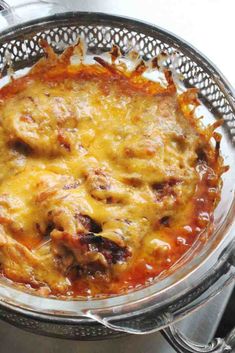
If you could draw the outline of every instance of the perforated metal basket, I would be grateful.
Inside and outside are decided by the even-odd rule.
[[[97,310],[96,302],[91,310],[78,307],[84,304],[76,304],[76,310],[68,310],[70,303],[61,301],[53,304],[45,299],[35,299],[32,305],[30,294],[23,294],[14,288],[6,288],[5,284],[0,285],[0,314],[1,318],[15,325],[36,333],[66,338],[81,339],[97,339],[119,335],[124,332],[139,333],[153,332],[171,324],[203,303],[221,290],[227,284],[234,280],[234,268],[232,223],[234,219],[234,161],[233,156],[235,149],[235,102],[234,93],[230,85],[218,70],[203,56],[195,49],[177,37],[157,27],[130,19],[117,17],[103,14],[70,12],[65,13],[51,8],[45,17],[35,14],[36,19],[26,21],[18,18],[14,11],[9,10],[2,15],[8,22],[0,33],[0,68],[5,76],[10,61],[16,71],[31,66],[43,55],[42,48],[38,45],[39,39],[44,38],[59,52],[67,45],[73,44],[79,36],[83,36],[86,41],[89,53],[99,53],[109,50],[113,44],[117,44],[124,53],[132,46],[146,59],[154,57],[162,51],[169,53],[176,51],[178,56],[176,71],[182,75],[185,86],[197,87],[200,91],[200,99],[215,116],[224,118],[223,136],[226,143],[226,153],[231,165],[229,177],[225,181],[225,185],[229,188],[225,194],[225,203],[224,213],[215,235],[216,243],[208,245],[203,252],[182,275],[181,280],[171,287],[171,291],[163,292],[164,288],[156,287],[132,295],[125,310],[115,311],[109,308],[123,308],[122,298],[100,302]],[[233,340],[216,342],[205,352],[222,352]],[[165,333],[172,339],[178,336],[176,332],[168,329]],[[145,305],[135,310],[134,306],[140,299]],[[183,352],[194,352],[185,346]],[[166,63],[170,68],[172,64],[170,59]],[[153,301],[147,301],[150,295]],[[206,260],[210,257],[210,263]]]

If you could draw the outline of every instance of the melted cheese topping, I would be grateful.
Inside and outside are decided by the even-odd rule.
[[[214,128],[204,129],[194,116],[192,106],[198,105],[194,89],[178,96],[172,81],[168,80],[168,87],[164,88],[143,78],[138,72],[131,73],[111,65],[73,65],[52,55],[50,59],[43,59],[24,77],[13,81],[0,90],[0,261],[3,275],[14,281],[27,284],[43,295],[94,296],[117,294],[150,281],[165,270],[170,268],[191,246],[205,228],[212,229],[214,208],[219,198],[222,160],[209,142]]]

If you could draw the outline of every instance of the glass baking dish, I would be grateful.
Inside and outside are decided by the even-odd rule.
[[[127,333],[144,334],[162,329],[166,338],[182,352],[230,352],[234,344],[234,333],[225,339],[217,339],[208,346],[200,346],[189,341],[178,332],[174,323],[201,306],[235,279],[235,230],[234,226],[235,210],[234,186],[235,182],[235,97],[233,89],[216,67],[198,51],[181,39],[155,26],[131,19],[98,13],[78,12],[65,10],[60,3],[32,2],[11,9],[5,2],[0,1],[3,10],[0,14],[0,67],[4,78],[7,74],[8,65],[11,64],[17,73],[26,68],[30,67],[43,55],[42,50],[38,45],[38,40],[43,37],[58,51],[74,42],[78,36],[83,36],[86,40],[89,53],[98,55],[110,49],[113,44],[117,44],[124,52],[129,43],[147,60],[164,51],[170,55],[177,50],[177,64],[173,65],[176,72],[182,75],[185,87],[193,86],[200,89],[201,108],[209,121],[215,116],[224,119],[225,123],[221,129],[222,139],[221,150],[226,164],[230,164],[230,168],[223,178],[223,188],[221,200],[215,212],[215,229],[213,234],[204,246],[198,241],[190,251],[165,278],[159,279],[151,285],[126,294],[106,299],[82,300],[60,300],[52,298],[43,298],[21,290],[2,278],[0,286],[0,310],[1,318],[15,325],[35,333],[73,339],[102,339]],[[171,68],[173,63],[168,59],[165,65]]]

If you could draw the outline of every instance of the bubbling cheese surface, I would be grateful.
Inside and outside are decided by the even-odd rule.
[[[50,57],[43,59],[24,77],[14,80],[0,90],[0,262],[2,275],[15,282],[30,285],[31,289],[42,295],[48,295],[92,297],[120,294],[149,282],[168,269],[186,253],[206,228],[208,237],[213,227],[213,212],[220,195],[221,174],[224,170],[222,158],[218,154],[218,134],[214,133],[215,125],[205,129],[195,116],[192,108],[199,104],[193,89],[179,95],[170,76],[167,88],[143,78],[138,71],[129,72],[114,64],[97,63],[92,65],[71,65],[68,53],[58,57],[47,48]],[[217,150],[212,145],[210,140],[213,135],[217,142]]]

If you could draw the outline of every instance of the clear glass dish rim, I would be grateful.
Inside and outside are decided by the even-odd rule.
[[[233,199],[229,213],[217,231],[213,234],[200,255],[190,261],[187,266],[194,269],[189,272],[180,270],[180,276],[177,272],[178,281],[173,280],[174,273],[165,279],[150,286],[130,293],[105,299],[81,300],[61,300],[53,298],[45,298],[30,294],[9,286],[1,281],[0,292],[1,305],[14,311],[29,315],[39,314],[46,317],[52,316],[56,317],[71,318],[77,319],[86,317],[87,311],[99,309],[105,312],[113,314],[114,316],[123,312],[132,313],[142,310],[149,307],[152,302],[161,307],[171,300],[178,298],[196,285],[207,272],[217,261],[222,252],[231,244],[234,239],[232,232],[234,224],[235,204],[234,190],[233,193]],[[130,18],[110,15],[100,13],[82,12],[78,12],[80,16],[84,15],[89,16],[97,16],[109,20],[123,21],[124,26],[126,22],[150,28],[156,29],[191,52],[200,63],[206,66],[213,78],[217,73],[224,92],[235,113],[235,97],[233,89],[224,76],[211,61],[191,45],[182,39],[171,33],[156,26]],[[41,6],[43,4],[32,2],[27,5],[21,5],[15,8],[15,10],[32,4]],[[14,23],[1,33],[0,31],[0,36],[9,29],[14,30]],[[9,16],[9,10],[5,10],[0,14],[5,17]],[[224,254],[225,262],[231,248],[230,246]],[[32,21],[34,22],[43,20],[42,16]],[[55,13],[58,13],[57,5],[55,5]],[[20,24],[30,23],[31,21],[25,21]],[[68,13],[62,13],[60,15],[64,16]],[[47,19],[52,16],[48,16],[43,19]]]

